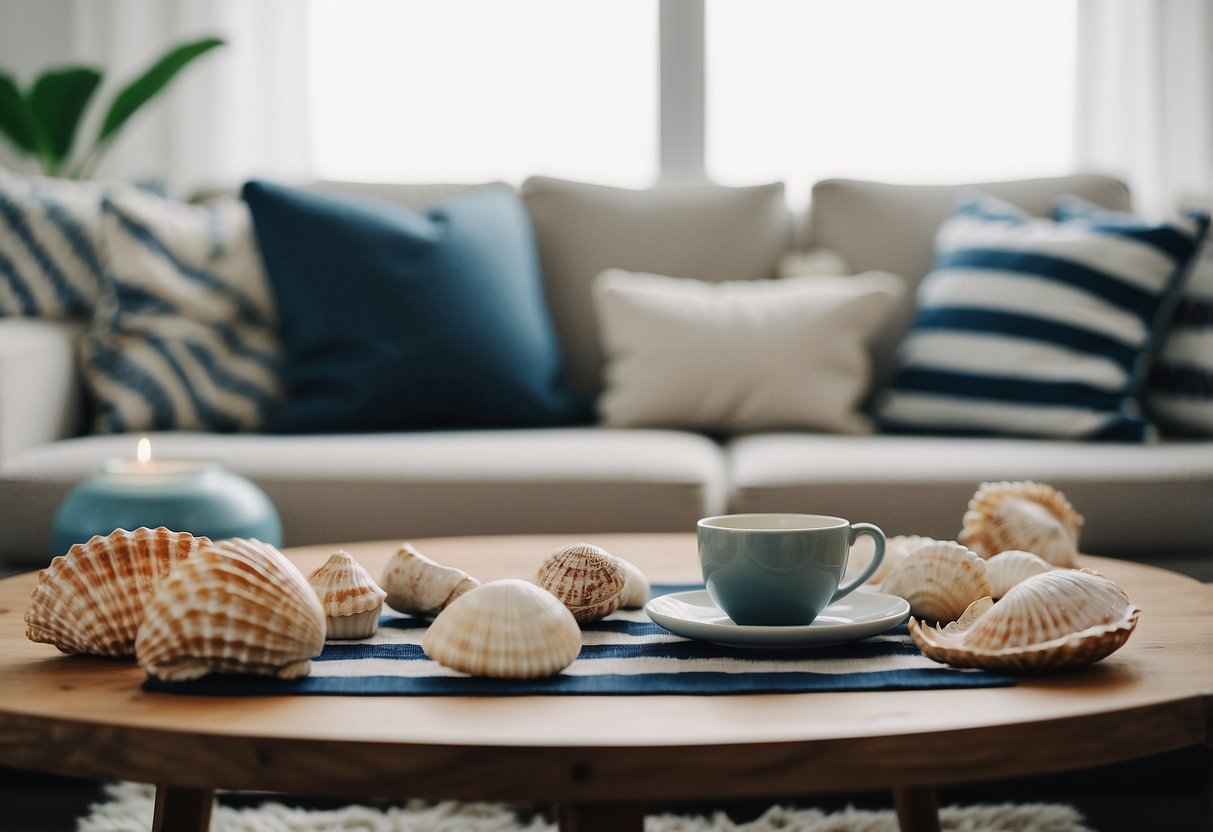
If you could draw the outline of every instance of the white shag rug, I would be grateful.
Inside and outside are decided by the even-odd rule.
[[[299,809],[272,802],[251,809],[217,806],[212,816],[211,832],[555,832],[556,826],[541,816],[518,815],[508,805],[481,803],[409,801],[405,806],[381,809],[355,805],[333,810]],[[774,806],[752,822],[734,823],[723,812],[707,816],[650,815],[645,820],[645,832],[899,832],[894,812],[852,809],[826,813],[813,809],[793,809]],[[1093,832],[1074,808],[1055,804],[1008,804],[940,808],[943,832]],[[90,806],[90,814],[78,821],[78,832],[144,832],[151,828],[155,789],[145,784],[121,783],[106,786],[108,801]]]

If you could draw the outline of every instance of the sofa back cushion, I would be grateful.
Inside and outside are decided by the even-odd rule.
[[[638,191],[534,176],[523,184],[522,195],[534,225],[547,299],[566,358],[569,381],[580,391],[596,396],[603,388],[603,355],[590,286],[597,275],[609,268],[710,281],[774,278],[778,262],[790,246],[792,226],[782,184],[735,188],[704,184],[670,185]]]
[[[1074,176],[952,186],[900,185],[842,179],[823,180],[813,187],[806,235],[811,244],[833,250],[842,256],[854,272],[874,270],[896,273],[907,281],[909,291],[895,310],[884,332],[874,347],[874,374],[877,387],[887,380],[893,368],[895,352],[913,322],[915,289],[931,268],[935,233],[960,196],[975,189],[1006,201],[1034,216],[1048,217],[1058,196],[1071,193],[1107,209],[1128,210],[1131,204],[1127,187],[1116,179],[1095,174]]]

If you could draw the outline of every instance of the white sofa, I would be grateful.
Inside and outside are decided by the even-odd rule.
[[[716,438],[685,430],[565,428],[318,435],[155,433],[158,455],[214,459],[259,484],[280,510],[287,546],[352,540],[515,532],[691,531],[698,517],[726,511],[800,511],[835,514],[876,523],[888,533],[954,537],[969,497],[982,481],[1032,479],[1060,487],[1087,519],[1082,544],[1087,552],[1148,560],[1213,579],[1213,441],[1131,444],[780,432]],[[779,185],[737,190],[694,186],[635,192],[537,178],[521,188],[536,234],[550,309],[575,382],[594,394],[601,365],[587,312],[589,275],[609,266],[712,280],[772,277],[782,256],[794,247],[821,246],[839,253],[855,271],[889,270],[916,286],[930,266],[933,232],[959,192],[957,187],[923,187],[831,180],[817,184],[806,217],[788,214]],[[78,325],[0,318],[0,561],[11,566],[43,564],[49,556],[50,518],[69,489],[108,458],[132,454],[134,435],[85,435],[88,409],[76,349]],[[1046,214],[1058,193],[1074,193],[1111,208],[1128,208],[1125,186],[1101,175],[981,184],[981,188],[1036,214]],[[389,198],[414,207],[463,188],[329,184],[317,188]],[[873,352],[877,384],[888,375],[893,350],[908,326],[913,309],[911,291]]]

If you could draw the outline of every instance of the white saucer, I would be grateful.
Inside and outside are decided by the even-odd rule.
[[[897,596],[861,589],[853,592],[826,608],[811,624],[795,626],[760,626],[735,624],[713,601],[706,590],[686,591],[655,597],[646,604],[645,611],[656,624],[678,635],[727,646],[780,648],[828,646],[862,639],[885,632],[905,620],[909,613],[909,603]]]

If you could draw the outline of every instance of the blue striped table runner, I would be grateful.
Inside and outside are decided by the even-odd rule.
[[[188,682],[165,682],[148,677],[144,690],[206,695],[645,695],[668,694],[693,695],[994,687],[1014,684],[1011,676],[987,672],[950,669],[924,657],[912,643],[903,624],[877,637],[830,647],[783,649],[750,649],[726,647],[679,637],[654,624],[642,610],[620,611],[583,629],[583,648],[574,663],[559,675],[526,681],[471,677],[443,667],[429,659],[419,646],[428,621],[385,610],[376,636],[365,640],[328,642],[306,678],[290,681],[264,677],[215,674]],[[655,594],[702,587],[664,585],[654,587]]]

